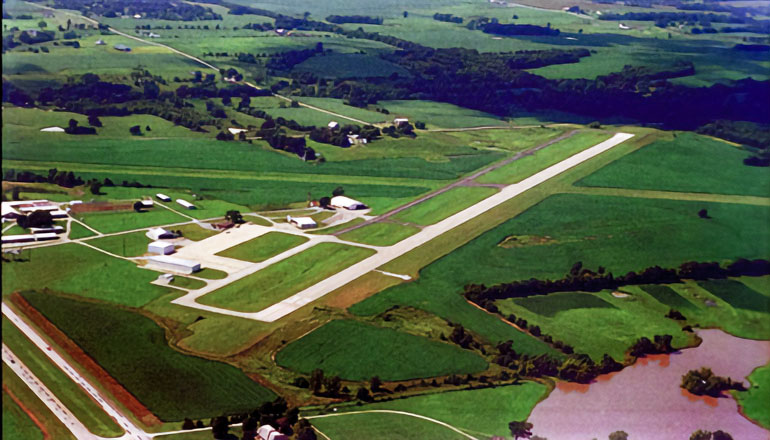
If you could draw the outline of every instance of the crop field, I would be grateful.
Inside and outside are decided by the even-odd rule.
[[[2,437],[9,439],[43,440],[43,434],[33,421],[15,401],[4,391],[2,395]],[[12,376],[15,373],[9,372]],[[5,371],[3,371],[5,379]]]
[[[447,103],[419,100],[394,100],[392,101],[380,101],[379,105],[388,110],[392,116],[408,116],[412,125],[416,121],[425,122],[428,126],[449,128],[491,126],[505,126],[506,122],[494,115],[476,110],[468,109]]]
[[[96,235],[96,234],[80,224],[74,221],[70,222],[68,237],[71,239],[76,239],[90,237]]]
[[[415,206],[409,208],[395,215],[394,219],[426,226],[436,223],[498,192],[495,188],[477,187],[467,187],[461,186],[452,189]]]
[[[379,413],[371,413],[367,414],[360,414],[340,415],[312,420],[312,424],[330,438],[364,438],[374,440],[386,440],[396,438],[418,438],[426,440],[462,440],[468,438],[443,426],[421,419],[397,414]]]
[[[643,336],[652,340],[654,335],[673,334],[672,346],[681,347],[691,342],[690,335],[681,331],[681,326],[676,322],[664,317],[668,308],[654,302],[635,298],[614,298],[608,290],[597,294],[581,293],[555,293],[540,297],[495,301],[504,316],[512,313],[527,320],[530,325],[538,325],[543,333],[552,336],[554,340],[560,340],[574,347],[576,352],[588,354],[596,362],[600,361],[605,353],[620,361],[624,358],[625,351]]]
[[[147,253],[147,246],[151,241],[145,234],[145,230],[136,232],[111,236],[103,237],[90,240],[87,243],[91,245],[117,255],[128,257],[135,257]]]
[[[356,78],[379,77],[387,77],[393,74],[397,74],[400,76],[410,76],[409,72],[402,67],[380,58],[376,56],[361,54],[329,54],[324,56],[319,56],[313,57],[295,66],[292,70],[294,72],[313,72],[317,77],[330,78]]]
[[[336,243],[320,243],[307,250],[272,265],[204,296],[199,299],[200,303],[239,311],[256,312],[284,299],[373,254],[371,249],[343,245]]]
[[[367,122],[372,123],[380,123],[390,119],[390,116],[375,111],[347,105],[340,99],[312,97],[295,96],[291,98],[299,101],[319,108],[337,113]],[[343,125],[355,123],[346,119],[340,119],[338,122]],[[335,119],[333,115],[329,115],[330,121]]]
[[[700,286],[729,304],[734,308],[766,313],[770,313],[770,296],[764,295],[738,281],[730,279],[722,279],[720,280],[712,280],[702,281],[698,283]]]
[[[116,437],[121,435],[124,431],[112,418],[73,381],[55,365],[36,347],[8,320],[3,318],[2,323],[3,341],[19,358],[61,401],[79,420],[95,434],[104,437]]]
[[[609,133],[597,131],[582,131],[568,138],[553,144],[528,156],[524,157],[481,176],[476,180],[481,183],[488,183],[511,184],[516,183],[540,171],[611,137]]]
[[[537,402],[546,395],[547,389],[544,385],[534,382],[524,382],[516,385],[470,390],[464,390],[435,393],[383,402],[337,408],[342,411],[391,410],[408,412],[432,418],[466,431],[472,434],[482,434],[488,438],[495,435],[504,436],[509,434],[507,426],[511,420],[525,420]]]
[[[76,214],[77,219],[91,227],[103,233],[111,233],[131,230],[167,224],[185,222],[190,220],[171,211],[157,207],[143,212],[129,211],[115,211],[82,213]]]
[[[411,379],[456,374],[475,373],[487,369],[487,362],[471,351],[467,351],[449,343],[444,343],[390,329],[382,328],[350,320],[336,320],[328,323],[298,340],[294,341],[276,355],[276,362],[280,365],[307,374],[316,369],[322,369],[327,376],[337,375],[344,379],[355,380],[367,380],[376,375],[385,381]]]
[[[385,290],[351,307],[349,311],[361,315],[376,315],[394,305],[408,305],[425,310],[463,325],[493,342],[513,339],[515,343],[536,353],[549,349],[538,341],[526,338],[497,319],[467,304],[461,295],[463,286],[470,283],[482,283],[489,285],[534,277],[556,279],[565,275],[575,262],[581,261],[585,267],[595,270],[600,266],[616,274],[651,266],[676,267],[686,261],[722,261],[726,259],[767,257],[768,230],[763,225],[768,222],[769,208],[758,206],[609,197],[560,194],[549,197],[516,217],[485,233],[422,269],[418,280]],[[543,244],[535,239],[529,247],[503,247],[498,245],[513,234],[552,238]],[[703,207],[718,214],[707,220],[698,217],[697,211]],[[742,239],[749,230],[753,240]]]
[[[131,262],[109,257],[98,251],[78,244],[66,244],[23,251],[20,261],[2,264],[2,290],[4,296],[17,291],[33,289],[46,289],[134,307],[139,307],[163,295],[168,290],[148,283],[158,277],[156,273],[138,268]]]
[[[674,291],[671,287],[664,285],[646,285],[641,286],[642,290],[654,298],[661,303],[681,312],[685,312],[695,309],[695,305],[682,297]]]
[[[741,408],[744,415],[764,427],[770,429],[770,415],[767,411],[767,402],[770,401],[770,365],[766,365],[753,371],[748,378],[752,386],[746,391],[733,393]]]
[[[253,262],[260,262],[286,251],[308,241],[305,237],[277,232],[271,232],[244,243],[230,248],[216,255]]]
[[[378,246],[390,246],[418,232],[418,228],[412,226],[408,226],[387,222],[377,222],[340,235],[339,238],[350,241]]]
[[[765,168],[742,165],[742,160],[751,154],[746,151],[721,141],[689,133],[678,133],[676,138],[670,141],[660,140],[624,157],[580,181],[578,185],[640,189],[725,194],[767,196],[767,189],[770,185],[770,175]],[[659,160],[663,156],[667,160]]]
[[[223,413],[227,414],[248,412],[261,404],[274,398],[274,394],[251,380],[241,371],[232,366],[222,363],[185,355],[169,347],[163,329],[150,319],[136,313],[98,304],[81,302],[50,295],[27,293],[25,298],[85,351],[90,356],[163,421],[180,421],[186,417],[195,418],[212,417]],[[72,320],[70,316],[81,316],[80,320]]]

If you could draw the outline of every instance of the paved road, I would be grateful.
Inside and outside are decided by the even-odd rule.
[[[303,417],[309,420],[322,418],[337,417],[359,414],[381,413],[401,415],[421,419],[440,425],[457,433],[465,437],[470,440],[479,440],[479,439],[468,434],[453,426],[435,419],[417,414],[402,411],[390,410],[367,410],[365,411],[357,411],[311,416]]]
[[[60,369],[72,380],[76,383],[97,402],[105,412],[115,419],[126,432],[120,439],[143,440],[150,440],[153,435],[147,433],[138,427],[118,410],[87,380],[79,373],[61,356],[54,350],[49,348],[49,343],[24,321],[8,306],[3,301],[2,306],[2,313],[23,333]],[[50,391],[46,388],[47,394],[45,398],[41,398],[73,433],[79,439],[98,439],[102,438],[91,433],[57,400],[53,409],[47,400],[49,396],[55,399]],[[32,382],[19,375],[35,392],[35,387],[45,388],[40,381]],[[3,344],[3,360],[6,361],[6,348]],[[66,416],[66,421],[62,418]]]

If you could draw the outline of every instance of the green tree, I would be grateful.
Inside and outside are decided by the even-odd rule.
[[[525,421],[513,421],[509,423],[509,429],[512,436],[516,439],[520,438],[529,439],[532,435],[531,428],[532,430],[533,425]]]
[[[696,430],[698,431],[693,432],[691,436],[690,435],[690,440],[711,440],[712,435],[710,431],[700,430]]]
[[[363,387],[360,387],[357,392],[356,395],[356,399],[364,402],[368,402],[372,400],[372,398],[369,392],[369,390]]]
[[[138,125],[137,125],[130,127],[130,129],[129,130],[132,135],[136,136],[141,135],[141,127]]]
[[[133,208],[136,212],[140,212],[142,211],[144,206],[143,205],[141,202],[142,201],[138,201],[133,204]]]
[[[28,227],[35,227],[42,228],[51,227],[53,224],[53,219],[49,211],[37,210],[28,215],[27,218]]]
[[[338,376],[335,376],[324,379],[324,387],[327,394],[331,396],[335,396],[339,395],[341,387],[341,380]]]
[[[102,186],[102,182],[98,181],[99,180],[94,180],[89,186],[90,191],[92,194],[97,195],[101,194],[100,190]]]
[[[370,388],[372,392],[376,392],[380,391],[382,384],[382,382],[378,376],[373,376],[370,381]]]
[[[229,430],[229,425],[228,420],[226,416],[219,416],[212,420],[211,424],[212,430],[212,434],[214,439],[224,439],[227,437]]]
[[[712,437],[713,440],[733,440],[732,436],[729,434],[720,430],[713,432]]]
[[[609,436],[609,440],[628,440],[628,435],[626,432],[622,431],[618,431],[611,433]]]
[[[239,224],[244,222],[243,219],[242,215],[239,211],[235,210],[230,210],[226,212],[225,219],[234,223]]]
[[[309,380],[310,388],[313,394],[319,394],[322,386],[324,382],[324,375],[323,371],[319,369],[315,369],[311,374],[311,376]]]
[[[332,195],[336,197],[337,196],[341,196],[345,194],[344,188],[341,186],[339,186],[333,190]]]
[[[46,28],[47,27],[47,23],[46,22],[41,20],[38,24],[38,28],[39,26],[41,29],[41,30]]]

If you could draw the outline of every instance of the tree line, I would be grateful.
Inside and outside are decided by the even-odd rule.
[[[370,24],[379,25],[383,23],[383,17],[375,17],[356,15],[350,16],[330,15],[326,17],[326,21],[337,24],[352,23]]]
[[[199,20],[221,20],[222,16],[213,12],[211,8],[204,7],[195,4],[165,0],[53,0],[53,8],[60,9],[79,10],[84,16],[97,15],[108,17],[115,17],[121,15],[132,16],[139,13],[145,18],[168,20],[192,21]]]

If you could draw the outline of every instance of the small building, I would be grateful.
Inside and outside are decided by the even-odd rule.
[[[142,15],[138,13],[132,16],[134,17],[132,18],[137,19],[141,19],[142,17]]]
[[[185,200],[181,199],[176,199],[176,203],[185,208],[186,209],[196,209],[196,206],[193,204]]]
[[[95,45],[106,45],[106,43],[101,39],[100,39],[95,42]]]
[[[170,254],[174,252],[174,244],[169,242],[159,241],[154,241],[148,245],[148,253],[160,254],[161,255],[166,255]]]
[[[232,127],[227,130],[232,134],[237,136],[239,134],[247,131],[247,129],[237,128]]]
[[[29,36],[33,37],[37,37],[38,33],[38,30],[36,29],[28,29],[23,32],[26,32]]]
[[[125,45],[121,44],[118,44],[114,46],[114,49],[119,50],[117,51],[130,52],[131,50],[131,48]]]
[[[59,234],[64,232],[64,228],[65,227],[56,225],[51,227],[45,228],[29,228],[29,231],[33,234],[52,233]]]
[[[2,202],[2,219],[3,221],[16,219],[22,215],[19,211],[14,208],[13,206],[6,202]]]
[[[73,200],[69,202],[69,206],[81,204],[84,202],[81,200]]]
[[[393,124],[396,126],[400,126],[406,124],[408,124],[409,121],[408,118],[396,118],[393,120]]]
[[[31,234],[26,234],[22,235],[2,235],[2,244],[11,243],[18,243],[31,242],[35,241],[35,235]]]
[[[288,440],[288,437],[286,435],[282,434],[270,425],[265,424],[259,427],[257,431],[257,440]]]
[[[56,210],[50,211],[51,217],[55,219],[66,218],[68,215],[68,213],[62,210],[58,209]]]
[[[154,207],[154,203],[153,201],[148,199],[143,199],[145,200],[140,200],[140,202],[143,208],[150,208]]]
[[[161,193],[157,193],[155,197],[164,202],[169,202],[172,200],[171,197]]]
[[[287,35],[287,30],[282,28],[278,28],[280,29],[276,29],[275,32],[277,35],[282,36]]]
[[[622,23],[619,23],[619,29],[626,30],[628,30],[632,28]]]
[[[356,210],[367,209],[368,207],[364,204],[356,200],[343,196],[336,196],[331,198],[330,205],[335,208],[343,208],[349,210]]]
[[[146,234],[146,236],[154,241],[157,241],[163,239],[169,239],[176,238],[175,234],[162,228],[154,228],[149,230]]]
[[[149,38],[160,38],[160,35],[152,32],[151,31],[148,35]]]
[[[172,274],[163,274],[159,276],[158,279],[167,283],[169,283],[173,281],[174,279],[174,275]]]
[[[200,263],[194,261],[163,255],[159,255],[157,256],[150,256],[146,258],[148,265],[164,270],[185,274],[190,274],[200,270]]]
[[[34,234],[35,241],[43,241],[59,239],[60,238],[56,233],[50,232],[51,233],[46,233]]]
[[[48,204],[34,204],[30,205],[22,205],[17,208],[20,212],[28,214],[37,211],[55,211],[59,209],[58,205]]]
[[[332,121],[327,124],[328,129],[329,128],[332,129],[332,130],[337,128],[339,125],[339,123],[335,121]]]
[[[61,133],[65,132],[65,129],[61,127],[54,126],[52,127],[46,127],[39,130],[42,132],[54,132]]]
[[[347,136],[349,144],[354,145],[363,145],[367,144],[367,139],[363,138],[356,134],[351,134]]]
[[[295,226],[300,229],[307,229],[316,228],[317,224],[315,220],[309,217],[297,217],[287,216],[287,222]]]

